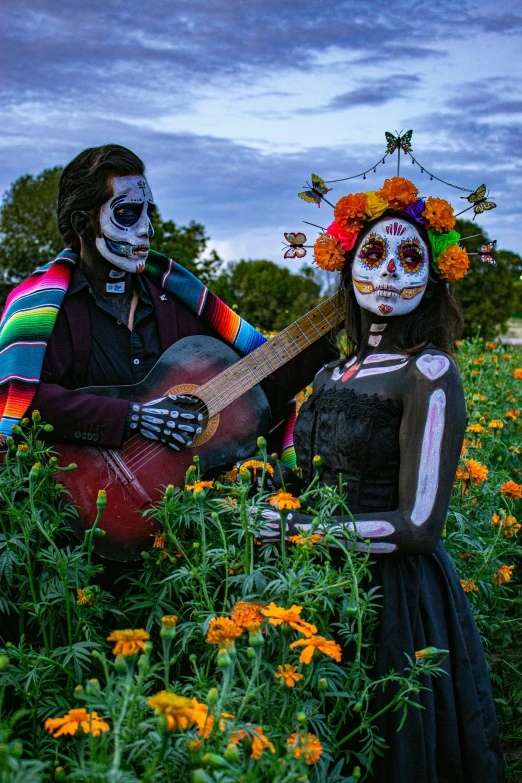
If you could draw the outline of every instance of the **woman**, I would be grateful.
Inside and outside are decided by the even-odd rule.
[[[467,255],[459,246],[451,205],[441,199],[419,200],[414,184],[396,176],[376,193],[347,195],[336,204],[334,222],[315,244],[315,258],[321,268],[341,271],[347,299],[346,329],[351,356],[325,366],[315,378],[312,397],[302,406],[293,435],[305,487],[313,474],[312,458],[317,454],[323,458],[322,483],[338,486],[341,473],[346,499],[360,535],[369,540],[375,561],[372,585],[382,585],[382,619],[376,633],[376,676],[404,669],[407,656],[429,645],[450,650],[444,668],[448,675],[433,679],[417,699],[424,709],[410,709],[404,727],[397,733],[401,712],[384,713],[377,727],[390,748],[373,766],[374,781],[410,783],[493,783],[504,780],[502,754],[486,664],[468,602],[441,540],[466,424],[464,397],[458,370],[451,352],[462,318],[446,281],[459,279],[468,267]],[[289,517],[288,536],[310,528],[312,516],[295,513]],[[377,694],[376,712],[388,702],[390,693]],[[267,541],[278,534],[275,520],[264,531]]]

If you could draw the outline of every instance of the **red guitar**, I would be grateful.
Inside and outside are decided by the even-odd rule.
[[[199,455],[202,472],[246,458],[255,451],[257,438],[268,433],[271,423],[270,408],[259,383],[344,319],[344,307],[338,294],[327,300],[241,360],[233,349],[216,339],[203,336],[183,338],[168,349],[143,381],[138,384],[115,387],[88,387],[85,392],[107,397],[114,397],[141,402],[170,393],[190,393],[200,398],[207,411],[204,431],[194,441],[192,446],[178,453],[159,443],[149,441],[137,434],[132,435],[119,450],[100,447],[63,444],[58,447],[64,463],[76,462],[78,471],[64,473],[61,481],[71,491],[73,501],[80,506],[78,519],[70,523],[82,541],[85,529],[91,526],[96,516],[97,490],[106,489],[108,502],[101,521],[106,537],[96,539],[96,552],[113,560],[130,561],[139,559],[142,550],[151,546],[150,536],[156,529],[156,522],[138,513],[160,497],[158,488],[170,484],[183,487],[186,473],[195,453]]]

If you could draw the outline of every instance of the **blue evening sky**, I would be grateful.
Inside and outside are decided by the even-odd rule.
[[[125,0],[2,0],[0,55],[1,128],[0,139],[0,192],[4,192],[16,177],[67,162],[84,147],[114,142],[130,147],[146,161],[149,179],[162,215],[183,224],[193,219],[204,224],[214,246],[224,259],[269,258],[282,263],[282,232],[303,229],[314,240],[316,231],[301,224],[303,219],[325,226],[333,219],[330,207],[304,204],[296,195],[313,171],[328,180],[357,173],[378,160],[385,150],[384,132],[413,128],[413,154],[438,176],[471,189],[485,182],[499,207],[480,219],[482,227],[505,248],[522,252],[521,212],[522,4],[508,0],[437,0],[155,0],[154,4]],[[422,195],[441,195],[461,209],[460,193],[431,181],[404,158],[400,171],[414,180]],[[368,178],[336,186],[331,199],[363,189],[377,189],[396,169],[395,155]]]

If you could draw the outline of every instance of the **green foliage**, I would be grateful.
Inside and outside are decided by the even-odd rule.
[[[496,267],[480,262],[476,256],[470,256],[470,271],[466,278],[454,284],[455,293],[463,308],[465,317],[464,336],[470,337],[480,333],[483,338],[489,339],[503,333],[508,319],[514,314],[517,305],[515,284],[522,273],[522,260],[520,256],[509,251],[500,250],[495,255]],[[471,236],[482,230],[475,222],[457,219],[455,229],[462,237]],[[487,243],[489,237],[484,231],[481,235],[465,242],[466,250],[470,253],[476,252],[481,244]]]
[[[171,220],[163,221],[157,212],[154,219],[154,237],[152,241],[153,248],[176,261],[198,277],[204,285],[208,285],[214,280],[223,262],[214,249],[207,258],[203,258],[209,237],[205,233],[204,227],[199,223],[191,221],[188,226],[178,226]]]
[[[212,283],[212,290],[231,306],[236,306],[240,315],[257,327],[269,331],[280,331],[319,303],[320,299],[320,286],[314,279],[314,271],[309,267],[303,267],[298,275],[268,260],[242,260],[231,265]]]

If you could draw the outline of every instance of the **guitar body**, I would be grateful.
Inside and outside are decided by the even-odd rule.
[[[106,531],[106,537],[95,539],[95,549],[101,555],[115,561],[134,561],[139,559],[141,551],[150,547],[154,533],[158,528],[156,521],[140,513],[160,498],[160,489],[169,484],[184,487],[185,474],[195,455],[199,456],[202,473],[246,458],[255,451],[257,438],[268,434],[271,423],[270,407],[262,389],[257,385],[247,391],[218,414],[209,418],[203,433],[195,439],[192,446],[178,452],[165,445],[134,434],[118,450],[88,445],[61,444],[57,447],[64,465],[74,461],[79,469],[61,474],[60,480],[71,493],[73,502],[79,506],[79,516],[71,524],[79,538],[83,540],[85,530],[91,527],[97,514],[96,502],[99,489],[107,490],[107,501],[100,527]],[[138,384],[115,387],[90,387],[83,390],[87,393],[142,402],[160,397],[168,393],[190,393],[198,396],[198,388],[238,361],[240,357],[232,348],[211,337],[195,336],[182,339],[168,349],[143,381]]]

